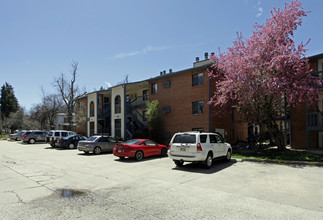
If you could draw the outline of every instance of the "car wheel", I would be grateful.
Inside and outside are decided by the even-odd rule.
[[[93,153],[97,155],[101,153],[101,148],[99,147],[95,147],[93,151]]]
[[[36,142],[35,139],[31,138],[33,139],[29,139],[28,143],[30,144],[34,144]]]
[[[142,160],[144,157],[144,155],[142,151],[137,151],[135,155],[135,159],[138,161]]]
[[[231,160],[231,150],[229,149],[226,155],[226,160],[229,161]]]
[[[166,148],[162,148],[161,153],[162,158],[163,157],[167,156],[167,149]]]
[[[174,162],[176,165],[177,166],[182,166],[184,163],[184,161],[180,160],[174,160]]]
[[[205,167],[205,168],[209,169],[212,165],[213,161],[213,157],[211,153],[210,152],[207,156],[206,160],[203,162],[203,164]]]
[[[120,161],[121,160],[125,159],[125,157],[119,157]]]
[[[89,151],[84,151],[85,154],[89,154]]]
[[[69,149],[74,149],[75,147],[73,143],[69,144]]]

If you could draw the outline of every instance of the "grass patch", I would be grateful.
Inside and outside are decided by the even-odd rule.
[[[0,140],[2,140],[6,139],[9,135],[10,134],[0,134]]]
[[[258,152],[246,151],[241,151],[233,152],[232,157],[242,159],[246,158],[255,159],[266,159],[284,161],[296,161],[317,162],[323,162],[323,155],[310,153],[308,152],[291,150],[279,151],[275,149],[270,149]]]

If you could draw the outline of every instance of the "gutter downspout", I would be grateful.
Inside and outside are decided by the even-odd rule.
[[[126,129],[127,131],[126,122],[127,118],[126,117],[127,113],[126,115],[127,108],[126,97],[126,84],[123,85],[124,91],[124,95],[123,99],[124,107],[123,112],[124,116],[123,119],[124,117],[123,124],[123,137],[122,137],[125,141],[126,135]]]
[[[212,132],[210,130],[210,106],[207,102],[208,108],[208,132]],[[208,103],[210,100],[210,81],[208,76],[207,74],[208,84]]]
[[[96,133],[98,133],[98,90],[96,93],[96,112],[95,117],[96,115],[95,119],[96,117]]]

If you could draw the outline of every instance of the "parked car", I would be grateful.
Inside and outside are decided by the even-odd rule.
[[[61,139],[61,138],[73,135],[77,135],[75,133],[71,131],[61,130],[51,130],[48,134],[46,138],[46,142],[47,142],[53,147],[55,147],[57,142],[57,139]]]
[[[85,140],[88,138],[82,135],[69,135],[71,136],[64,137],[60,139],[57,139],[56,147],[67,148],[72,149],[77,147],[79,141]]]
[[[158,144],[155,142],[151,140],[147,139],[133,139],[127,141],[123,143],[117,143],[113,151],[113,154],[121,159],[125,159],[123,158],[128,157],[134,158],[139,161],[140,160],[141,160],[145,157],[156,155],[166,156],[167,154],[168,147],[164,145]]]
[[[178,166],[182,166],[184,162],[202,162],[206,168],[211,168],[213,161],[213,159],[220,158],[226,158],[227,161],[230,161],[231,157],[232,149],[230,144],[225,142],[221,135],[216,133],[196,132],[181,132],[174,134],[170,142],[169,147],[170,147],[168,155],[174,162]]]
[[[91,152],[92,152],[95,154],[99,154],[102,152],[112,152],[114,147],[117,142],[114,138],[107,136],[96,135],[91,137],[83,141],[79,141],[78,146],[79,147],[77,147],[79,151],[82,151],[87,154]]]
[[[21,135],[27,131],[19,131],[19,132],[12,134],[9,135],[9,139],[7,140],[11,140],[20,141],[21,139],[20,135]]]
[[[25,142],[29,143],[30,144],[34,144],[36,142],[45,142],[46,140],[46,136],[48,132],[46,131],[28,131],[24,133],[22,137],[22,141]]]

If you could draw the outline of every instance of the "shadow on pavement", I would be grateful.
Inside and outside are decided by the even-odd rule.
[[[136,159],[132,158],[127,158],[121,159],[117,157],[116,158],[114,161],[118,162],[127,163],[139,163],[147,161],[155,160],[159,159],[168,158],[168,156],[163,157],[159,155],[156,156],[144,157],[142,160],[138,161]]]
[[[220,160],[214,161],[212,166],[208,169],[204,168],[202,164],[200,163],[184,163],[184,165],[182,166],[177,166],[174,164],[175,167],[172,170],[188,172],[201,173],[208,174],[212,174],[218,172],[231,166],[238,162],[234,159],[232,159],[228,162],[223,160]]]

